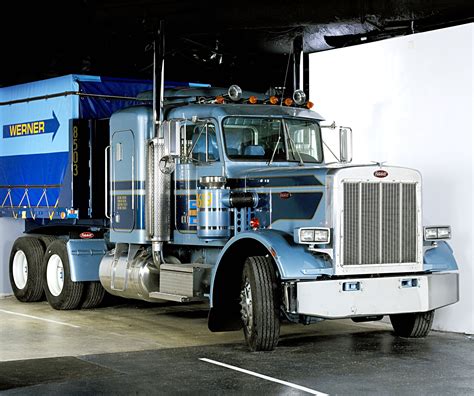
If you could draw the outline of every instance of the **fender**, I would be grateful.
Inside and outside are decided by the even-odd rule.
[[[71,273],[71,279],[73,282],[94,281],[99,281],[99,269],[100,263],[103,257],[107,252],[107,247],[105,241],[102,239],[70,239],[67,243],[67,249]]]
[[[424,270],[427,271],[437,272],[442,271],[451,271],[458,270],[458,266],[455,258],[452,249],[448,243],[444,241],[437,241],[437,247],[430,248],[425,252],[424,257]]]
[[[332,264],[330,260],[325,260],[308,252],[305,245],[300,245],[293,242],[293,237],[281,231],[275,230],[260,230],[243,232],[232,238],[226,245],[219,255],[216,264],[213,269],[211,285],[211,304],[212,302],[212,293],[215,280],[221,264],[226,258],[226,254],[230,249],[241,241],[246,240],[253,240],[261,244],[266,249],[266,253],[272,256],[277,267],[281,280],[304,279],[314,279],[318,276],[323,275],[333,275]],[[247,251],[247,256],[259,255],[258,252]]]
[[[255,256],[270,255],[273,259],[275,268],[281,280],[308,279],[313,280],[322,275],[329,275],[333,273],[332,262],[329,256],[319,255],[314,255],[307,251],[305,246],[294,243],[293,236],[278,230],[259,230],[257,231],[245,231],[232,238],[226,245],[219,255],[216,264],[213,269],[209,299],[211,308],[209,315],[208,326],[211,331],[226,331],[237,330],[241,327],[240,314],[240,292],[242,271],[246,257]]]

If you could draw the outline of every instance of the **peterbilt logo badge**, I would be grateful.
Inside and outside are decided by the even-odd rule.
[[[85,231],[87,232],[83,232],[79,235],[81,239],[90,239],[94,238],[94,234],[91,232],[89,232]]]
[[[280,199],[289,199],[291,197],[291,193],[290,192],[286,192],[287,191],[283,192],[280,192],[279,197],[280,195]]]
[[[388,172],[384,170],[378,170],[374,172],[374,176],[378,178],[384,178],[388,176]]]

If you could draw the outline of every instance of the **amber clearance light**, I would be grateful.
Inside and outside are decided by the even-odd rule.
[[[257,102],[257,97],[252,95],[248,100],[249,103],[252,104],[256,104]]]
[[[314,103],[310,101],[309,100],[306,104],[306,106],[308,109],[312,109],[314,107]]]
[[[293,100],[291,98],[287,98],[284,100],[284,104],[287,106],[291,106],[293,104]]]
[[[224,104],[225,102],[225,100],[223,96],[217,96],[215,99],[215,103],[218,104]]]
[[[269,102],[273,105],[277,104],[278,102],[278,98],[276,96],[272,96],[269,98]]]

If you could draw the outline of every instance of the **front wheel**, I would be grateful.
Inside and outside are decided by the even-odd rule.
[[[244,335],[247,343],[251,351],[269,351],[274,349],[278,343],[280,332],[279,307],[277,290],[278,290],[276,275],[271,258],[260,256],[246,258],[243,271],[240,297],[241,313]]]
[[[429,333],[431,329],[433,321],[434,315],[434,310],[426,312],[398,314],[390,315],[390,318],[395,334],[401,337],[414,338],[419,338],[426,337]]]
[[[44,256],[43,261],[44,290],[49,303],[54,309],[61,310],[67,310],[76,309],[79,305],[82,298],[84,286],[83,282],[72,282],[66,243],[61,240],[54,240],[48,247]]]

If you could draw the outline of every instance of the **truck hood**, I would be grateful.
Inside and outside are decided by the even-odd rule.
[[[421,181],[421,174],[416,170],[404,167],[388,166],[377,164],[356,164],[352,165],[332,164],[323,166],[305,166],[283,167],[270,167],[247,170],[241,174],[240,178],[245,180],[245,187],[249,188],[254,187],[291,187],[314,186],[325,186],[328,179],[357,179],[368,181],[383,181],[406,180]]]

